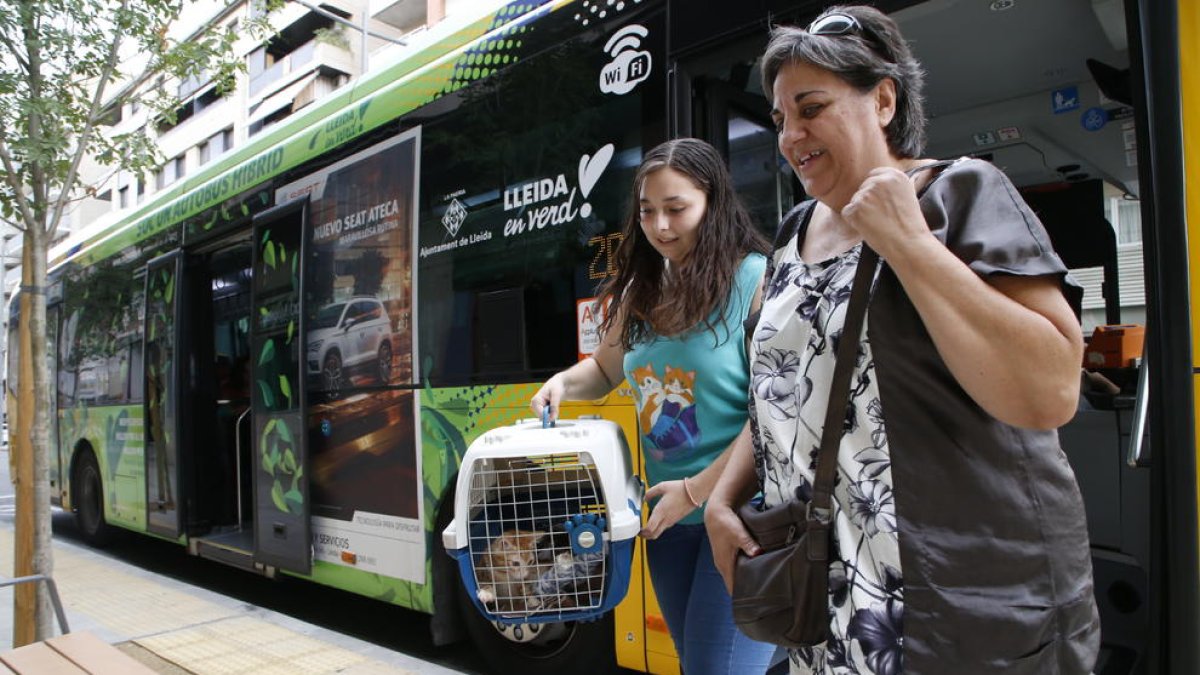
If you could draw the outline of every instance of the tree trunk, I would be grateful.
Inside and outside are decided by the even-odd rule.
[[[46,281],[47,237],[40,223],[25,230],[22,254],[22,286],[20,298],[18,411],[16,425],[14,452],[16,501],[14,571],[16,576],[39,574],[50,577],[53,569],[51,538],[49,476],[48,472],[50,453],[50,383],[46,339]],[[14,648],[53,636],[53,612],[46,584],[18,586],[14,594]]]

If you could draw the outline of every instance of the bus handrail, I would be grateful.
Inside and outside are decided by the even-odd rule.
[[[251,407],[248,406],[239,416],[235,423],[235,475],[236,483],[235,487],[236,499],[236,513],[237,523],[236,532],[242,532],[242,490],[241,469],[242,465],[241,458],[242,449],[241,438],[241,423],[251,411]]]
[[[54,580],[49,576],[41,574],[24,576],[5,579],[0,579],[0,588],[18,585],[18,584],[42,581],[46,583],[49,593],[60,627],[61,633],[66,635],[70,631]]]
[[[1135,401],[1132,423],[1126,462],[1128,466],[1135,468],[1146,466],[1146,461],[1142,456],[1142,451],[1145,439],[1149,401],[1149,373],[1148,363],[1144,353],[1139,365]]]

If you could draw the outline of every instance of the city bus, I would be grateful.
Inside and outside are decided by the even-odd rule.
[[[677,672],[678,664],[637,547],[633,579],[625,601],[601,621],[528,626],[492,625],[473,610],[439,537],[451,517],[456,473],[465,448],[485,430],[524,418],[539,382],[589,353],[596,338],[596,290],[613,272],[632,175],[643,152],[669,137],[700,136],[720,148],[756,221],[767,234],[804,194],[777,149],[755,62],[772,24],[805,24],[828,3],[773,0],[514,0],[475,18],[443,21],[404,57],[320,99],[157,195],[109,227],[75,238],[52,252],[48,311],[55,406],[51,479],[54,502],[75,513],[84,538],[99,545],[118,528],[178,542],[190,553],[267,576],[287,574],[432,614],[433,641],[471,640],[496,672],[593,672],[615,664],[642,672]],[[1200,8],[1183,0],[880,0],[874,4],[895,16],[927,71],[930,157],[982,157],[1004,170],[1041,217],[1062,257],[1086,285],[1083,332],[1115,325],[1145,327],[1144,342],[1086,364],[1115,384],[1115,391],[1085,391],[1077,417],[1060,432],[1087,506],[1103,637],[1096,673],[1200,673],[1195,386],[1200,286],[1190,264],[1200,253],[1188,225],[1200,221],[1200,201],[1185,179],[1200,174]],[[565,407],[564,416],[598,415],[620,424],[639,463],[641,450],[631,389],[623,385],[604,399]]]

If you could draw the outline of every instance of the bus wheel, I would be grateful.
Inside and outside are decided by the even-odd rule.
[[[378,363],[377,376],[381,384],[387,384],[390,382],[392,369],[392,349],[389,341],[385,341],[380,344],[378,352],[377,365]]]
[[[322,376],[324,388],[329,392],[334,395],[342,389],[343,381],[343,367],[342,360],[339,353],[335,351],[331,351],[326,357],[323,365]]]
[[[73,483],[73,497],[75,508],[76,524],[85,541],[92,546],[101,547],[107,545],[112,540],[113,530],[105,521],[103,507],[103,486],[100,471],[94,455],[90,450],[83,450],[78,458]]]
[[[610,612],[600,619],[592,622],[569,622],[565,623],[506,625],[491,622],[481,615],[469,598],[460,578],[457,583],[460,609],[469,635],[489,671],[499,673],[521,673],[525,675],[561,675],[575,672],[598,673],[616,672],[613,616]]]

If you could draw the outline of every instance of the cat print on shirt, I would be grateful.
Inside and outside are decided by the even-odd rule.
[[[696,372],[665,365],[663,379],[659,379],[652,363],[632,371],[641,394],[639,404],[639,423],[648,448],[654,458],[661,461],[672,461],[685,456],[700,443],[701,435],[696,417],[695,398],[694,392]]]
[[[639,429],[646,430],[651,428],[662,401],[664,394],[663,384],[656,375],[652,363],[632,370],[635,383],[641,395],[641,403],[639,407]]]

